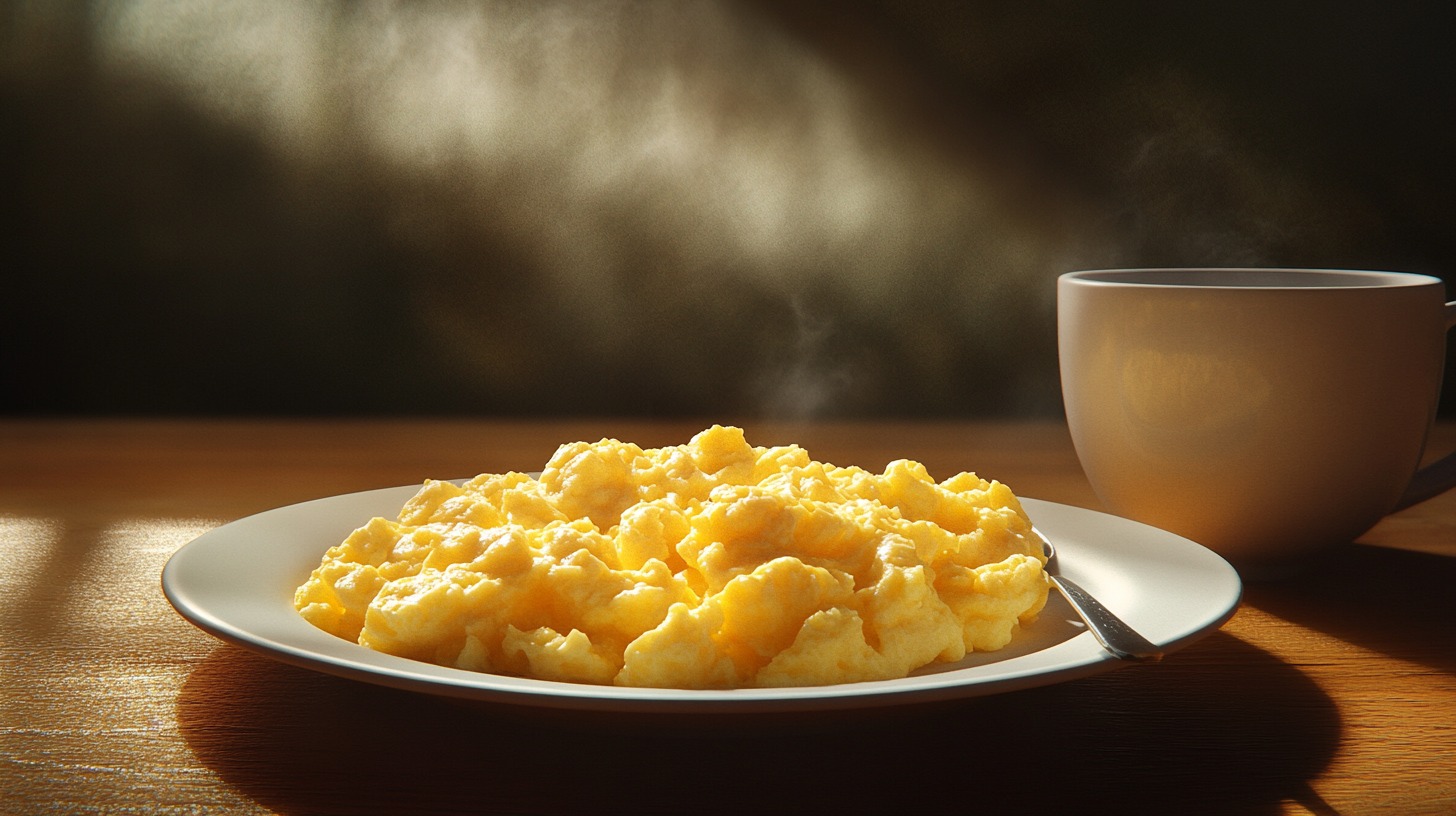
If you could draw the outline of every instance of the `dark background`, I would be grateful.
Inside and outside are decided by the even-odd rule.
[[[1073,268],[1169,265],[1266,265],[1400,269],[1455,279],[1456,124],[1446,7],[1439,3],[896,2],[472,3],[214,2],[6,3],[0,7],[0,269],[0,413],[15,415],[334,415],[1053,416],[1060,410],[1055,351],[1054,277]]]

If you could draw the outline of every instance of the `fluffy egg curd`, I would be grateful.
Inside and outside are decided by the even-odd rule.
[[[611,439],[562,445],[536,479],[523,473],[483,474],[463,484],[428,480],[393,520],[376,517],[334,546],[295,594],[295,608],[313,626],[381,652],[463,669],[582,683],[693,689],[819,685],[904,677],[921,666],[1003,647],[1044,608],[1048,590],[1040,547],[1021,505],[1008,487],[964,472],[937,484],[917,461],[896,460],[881,474],[816,462],[799,446],[753,447],[739,428],[713,426],[682,445],[650,450]]]

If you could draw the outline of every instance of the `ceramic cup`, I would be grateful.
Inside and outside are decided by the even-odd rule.
[[[1443,283],[1435,277],[1397,272],[1269,269],[1137,269],[1072,272],[1058,279],[1059,354],[1065,410],[1076,452],[1094,489],[1109,511],[1182,535],[1223,555],[1249,579],[1275,578],[1304,566],[1324,546],[1353,540],[1392,511],[1438,494],[1456,485],[1456,454],[1417,472],[1442,385],[1446,333],[1456,321],[1456,303],[1445,303]]]

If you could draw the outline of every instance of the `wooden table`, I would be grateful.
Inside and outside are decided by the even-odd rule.
[[[457,702],[337,678],[271,661],[195,630],[171,609],[159,589],[159,572],[173,551],[219,523],[284,504],[356,490],[492,471],[539,468],[559,442],[609,435],[647,445],[679,444],[702,426],[691,422],[63,421],[0,421],[0,813],[738,813],[1014,812],[1415,814],[1456,812],[1456,497],[1450,494],[1385,521],[1365,541],[1331,554],[1315,571],[1285,583],[1247,586],[1243,606],[1224,628],[1156,665],[1132,665],[1088,679],[979,699],[840,713],[675,717],[580,714]],[[817,458],[878,469],[895,457],[919,458],[940,478],[966,468],[1006,482],[1023,495],[1096,508],[1061,424],[832,424],[800,427],[743,423],[757,445],[798,440]],[[1456,447],[1456,426],[1443,425],[1433,447]]]

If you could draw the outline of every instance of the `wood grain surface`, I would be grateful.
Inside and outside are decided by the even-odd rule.
[[[161,568],[176,549],[220,523],[284,504],[358,490],[508,469],[537,470],[561,442],[610,436],[647,445],[682,443],[705,424],[679,421],[11,421],[0,429],[0,813],[746,813],[1011,812],[1024,813],[1438,814],[1456,810],[1456,495],[1445,495],[1386,520],[1358,543],[1338,548],[1293,580],[1247,586],[1241,609],[1220,631],[1154,665],[1132,665],[1092,678],[979,699],[840,713],[672,717],[566,713],[456,702],[354,682],[284,665],[206,636],[173,612],[158,587]],[[1006,482],[1021,495],[1098,508],[1059,423],[868,423],[790,426],[743,423],[754,444],[801,443],[818,459],[878,469],[893,458],[918,458],[940,479],[964,469]],[[1439,426],[1432,448],[1456,447],[1456,425]]]

